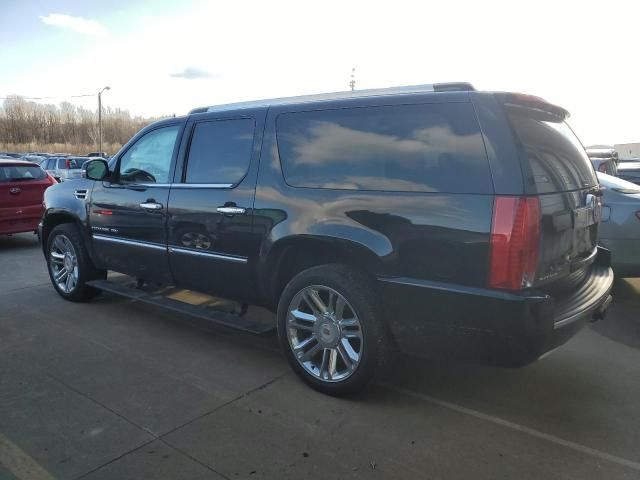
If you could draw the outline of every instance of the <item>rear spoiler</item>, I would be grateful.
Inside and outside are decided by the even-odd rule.
[[[496,94],[496,97],[500,99],[505,106],[509,107],[526,109],[531,111],[535,111],[547,115],[552,115],[560,121],[566,120],[570,115],[567,110],[559,106],[550,103],[540,97],[525,94],[515,93],[505,93],[501,92]]]

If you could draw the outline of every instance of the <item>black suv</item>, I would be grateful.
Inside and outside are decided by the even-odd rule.
[[[431,85],[270,100],[195,109],[186,117],[161,120],[141,130],[108,164],[99,158],[84,165],[86,179],[56,185],[45,192],[46,211],[40,233],[51,279],[61,297],[82,302],[107,285],[106,270],[124,273],[144,284],[161,284],[213,294],[277,311],[277,329],[283,350],[293,369],[311,386],[326,393],[345,394],[362,388],[396,350],[424,356],[443,351],[497,365],[523,366],[568,340],[586,321],[602,317],[609,303],[613,276],[607,251],[596,246],[601,194],[594,171],[583,147],[565,122],[568,112],[537,97],[507,93],[477,92],[468,84]]]

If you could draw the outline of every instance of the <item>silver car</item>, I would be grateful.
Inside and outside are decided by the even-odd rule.
[[[597,174],[600,184],[604,187],[603,194],[602,220],[599,230],[600,244],[611,251],[612,261],[612,266],[616,275],[620,277],[640,277],[640,186],[622,179],[598,172]]]
[[[71,156],[67,157],[52,157],[41,163],[40,166],[53,176],[57,180],[60,182],[72,179],[77,179],[82,178],[82,165],[89,159],[85,157],[78,157]]]

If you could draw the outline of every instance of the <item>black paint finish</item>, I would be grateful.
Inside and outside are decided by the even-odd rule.
[[[346,262],[369,273],[376,281],[392,334],[404,350],[422,355],[445,345],[461,347],[467,354],[480,345],[516,364],[526,363],[564,341],[605,302],[612,282],[605,256],[593,253],[597,225],[577,229],[575,209],[584,209],[591,187],[567,191],[531,192],[531,176],[526,153],[516,139],[500,95],[473,91],[441,92],[349,97],[345,95],[319,101],[274,101],[245,106],[195,110],[189,117],[160,121],[137,134],[113,159],[111,177],[105,182],[78,181],[88,190],[87,199],[75,199],[70,182],[47,190],[43,236],[64,217],[80,225],[96,265],[151,280],[230,297],[274,308],[289,273],[306,264]],[[518,292],[488,290],[489,246],[495,195],[539,195],[541,203],[541,244],[537,288]],[[189,153],[198,123],[251,120],[255,126],[248,166],[234,163],[235,149],[219,149],[229,180],[245,172],[241,179],[230,184],[192,185],[198,179],[189,174]],[[119,160],[146,132],[168,125],[180,125],[181,131],[172,156],[170,182],[160,185],[118,183]],[[423,179],[417,188],[407,188],[412,179],[407,170],[393,188],[384,188],[386,161],[403,152],[414,161],[424,161],[424,172],[441,162],[456,162],[456,151],[472,135],[475,152],[458,165],[483,165],[482,179],[456,183],[456,175],[441,176],[436,187]],[[368,129],[344,119],[356,110],[401,111],[404,105],[430,105],[435,112],[451,108],[465,115],[463,126],[439,127],[427,122],[424,132],[377,124]],[[377,176],[365,180],[345,178],[362,170],[358,165],[344,165],[349,144],[360,145],[378,159]],[[279,119],[287,119],[288,146],[287,153],[302,163],[294,180],[287,182],[283,170],[281,133],[277,129]],[[330,153],[342,163],[340,173],[320,186],[313,166],[304,162],[321,161]],[[561,314],[553,305],[576,303],[586,306],[570,327],[554,330],[554,318]],[[572,298],[570,286],[593,281],[587,297]],[[206,153],[199,149],[198,170],[207,172],[208,183],[216,179],[215,172],[206,166]],[[95,234],[138,243],[133,245],[96,240]],[[435,156],[430,149],[448,142],[451,152]],[[163,207],[157,211],[144,210],[139,204],[152,200]],[[474,170],[470,167],[455,170],[461,179]],[[305,113],[331,110],[339,113],[326,116]],[[461,185],[483,185],[471,191],[461,191]],[[296,125],[295,118],[312,118],[304,125]]]

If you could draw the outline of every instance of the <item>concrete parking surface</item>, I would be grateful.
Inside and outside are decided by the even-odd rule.
[[[524,369],[511,370],[402,358],[394,374],[355,398],[344,400],[324,396],[309,389],[296,378],[276,349],[275,340],[222,332],[185,317],[104,294],[87,305],[64,302],[52,289],[34,234],[0,238],[0,479],[254,479],[261,478],[588,479],[640,479],[640,281],[619,281],[615,288],[615,300],[607,320],[587,326],[576,338],[550,356]]]

